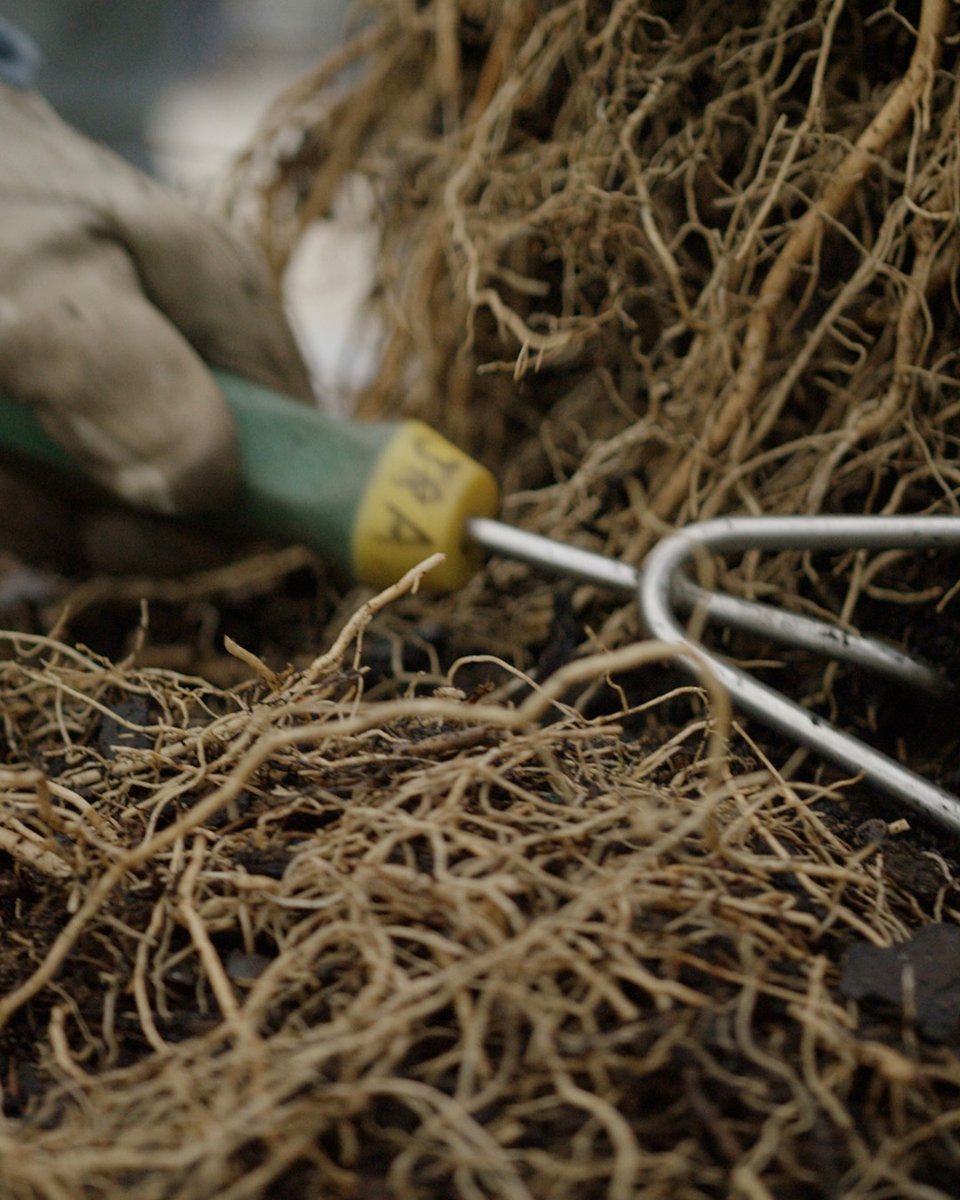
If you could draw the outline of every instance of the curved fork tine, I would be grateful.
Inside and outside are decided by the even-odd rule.
[[[726,517],[689,526],[660,542],[648,555],[637,591],[642,618],[651,636],[685,646],[720,680],[743,711],[908,805],[954,835],[960,837],[960,798],[924,779],[708,651],[687,636],[672,611],[674,582],[680,569],[697,553],[749,550],[885,548],[918,549],[960,545],[960,517],[829,517]]]

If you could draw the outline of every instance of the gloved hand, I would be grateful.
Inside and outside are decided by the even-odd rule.
[[[310,383],[265,267],[254,250],[222,225],[192,210],[187,203],[65,125],[37,94],[0,86],[0,392],[34,406],[44,425],[111,494],[137,508],[159,514],[194,514],[226,503],[239,475],[229,412],[205,364],[221,367],[307,400]],[[36,560],[55,558],[69,567],[124,568],[124,555],[114,536],[106,547],[74,505],[60,504],[49,488],[24,506],[23,490],[30,482],[8,480],[0,488],[0,542]],[[134,535],[134,570],[153,563],[149,548]]]

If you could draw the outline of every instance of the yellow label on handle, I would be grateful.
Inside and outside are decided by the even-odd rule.
[[[462,586],[477,568],[480,552],[466,543],[465,526],[469,517],[495,517],[499,506],[499,488],[490,472],[419,420],[404,422],[380,455],[356,514],[353,535],[353,560],[356,579],[380,589],[397,581],[405,572],[436,551],[442,551],[447,558],[424,578],[424,585],[434,591],[450,591]]]

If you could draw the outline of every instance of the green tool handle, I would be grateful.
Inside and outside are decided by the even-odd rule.
[[[241,536],[266,535],[282,543],[307,545],[355,580],[382,588],[397,580],[405,571],[439,549],[447,559],[425,581],[435,591],[459,587],[476,567],[475,552],[464,544],[465,524],[470,517],[495,515],[499,493],[490,473],[421,422],[358,423],[339,420],[248,380],[220,371],[213,372],[232,412],[240,452],[242,480],[229,509],[213,515],[218,524]],[[0,396],[0,447],[19,461],[82,475],[81,467],[44,429],[31,407]]]

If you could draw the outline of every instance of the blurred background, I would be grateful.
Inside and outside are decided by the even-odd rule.
[[[144,168],[175,178],[196,179],[218,166],[228,150],[249,133],[267,102],[302,70],[315,63],[342,40],[348,0],[0,0],[0,12],[35,38],[44,56],[38,86],[67,120]]]
[[[251,138],[269,104],[304,71],[314,66],[343,40],[350,0],[0,0],[0,13],[32,36],[44,54],[37,85],[66,121],[166,182],[200,195],[213,191],[237,151]],[[369,288],[374,241],[357,197],[338,207],[336,219],[317,223],[291,264],[285,286],[292,319],[322,397],[331,407],[345,408],[348,395],[372,370],[375,336],[358,313]]]

